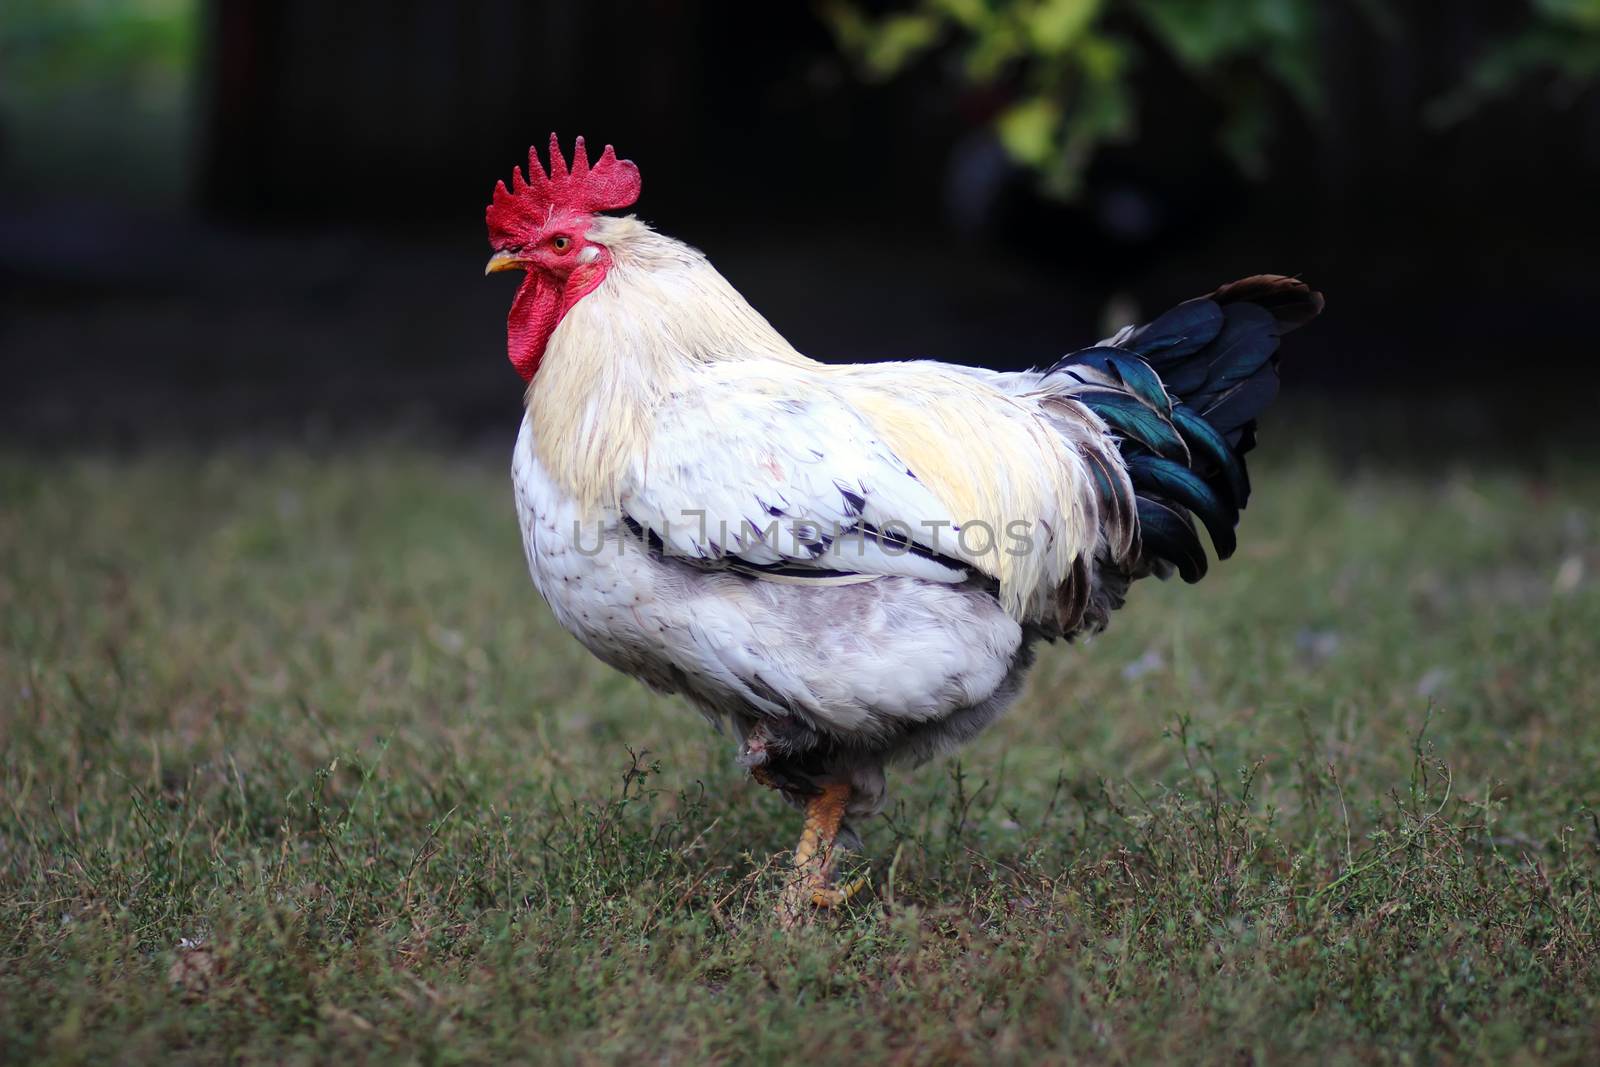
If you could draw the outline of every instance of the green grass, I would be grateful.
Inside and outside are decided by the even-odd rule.
[[[1022,703],[956,760],[896,774],[888,816],[864,826],[872,888],[841,916],[785,936],[770,917],[797,817],[735,770],[731,747],[683,705],[606,670],[554,625],[526,581],[502,462],[373,449],[350,456],[263,455],[0,461],[0,1060],[702,1062],[1010,1061],[1068,1057],[1087,1062],[1592,1061],[1600,1044],[1600,670],[1600,476],[1576,461],[1543,477],[1469,467],[1438,477],[1333,468],[1308,450],[1262,467],[1237,556],[1197,587],[1143,583],[1109,632],[1086,645],[1048,649]]]

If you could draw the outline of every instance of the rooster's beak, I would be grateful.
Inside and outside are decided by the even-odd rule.
[[[526,264],[516,253],[508,251],[498,251],[490,258],[485,269],[485,276],[500,271],[525,268]]]

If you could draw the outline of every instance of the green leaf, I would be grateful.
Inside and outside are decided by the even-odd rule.
[[[1068,51],[1082,36],[1101,8],[1101,0],[1040,0],[1033,8],[1024,12],[1023,17],[1031,43],[1041,52],[1050,55],[1060,55]]]
[[[1259,39],[1260,34],[1253,4],[1234,0],[1211,2],[1207,0],[1140,0],[1135,6],[1145,22],[1168,49],[1188,68],[1205,68],[1213,66],[1221,59],[1247,50]]]
[[[1055,154],[1062,122],[1062,111],[1056,101],[1044,95],[1038,95],[1019,102],[1000,115],[996,123],[997,133],[1004,148],[1017,161],[1029,166],[1042,167],[1049,163]]]
[[[948,16],[965,29],[977,31],[996,22],[996,17],[983,0],[930,0],[930,6]]]
[[[915,12],[888,16],[879,23],[864,52],[863,59],[870,73],[881,78],[893,76],[933,45],[938,39],[943,23],[937,15]]]
[[[1121,80],[1129,65],[1130,54],[1126,43],[1119,39],[1097,34],[1084,37],[1075,54],[1087,80],[1098,83],[1110,83]]]
[[[869,77],[875,80],[886,80],[896,75],[937,42],[946,24],[946,15],[936,11],[922,11],[894,14],[875,22],[854,5],[846,3],[827,3],[820,8],[821,17],[829,26],[842,49],[853,56]]]
[[[994,20],[975,39],[966,56],[967,76],[980,83],[995,80],[1005,67],[1025,55],[1027,43],[1018,27],[1008,20]]]

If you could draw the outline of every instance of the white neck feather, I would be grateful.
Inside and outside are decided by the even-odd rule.
[[[552,333],[526,398],[536,450],[549,475],[587,509],[615,504],[619,480],[631,459],[645,446],[656,407],[697,367],[711,362],[757,358],[810,365],[715,269],[703,254],[630,218],[596,217],[587,237],[609,249],[613,263],[602,283],[572,307]]]

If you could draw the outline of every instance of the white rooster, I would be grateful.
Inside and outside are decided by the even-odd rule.
[[[796,352],[696,250],[630,217],[600,214],[633,205],[641,189],[638,168],[607,149],[592,167],[580,137],[570,171],[552,135],[548,175],[531,149],[528,174],[498,185],[487,213],[492,271],[525,270],[508,319],[509,358],[529,387],[512,463],[516,502],[531,578],[561,624],[602,660],[664,692],[676,692],[739,738],[741,763],[807,813],[785,907],[836,906],[858,888],[834,881],[835,844],[847,823],[883,807],[886,764],[917,764],[974,736],[1016,697],[1037,643],[1101,629],[1134,580],[1151,574],[1198,580],[1207,564],[1192,516],[1207,528],[1218,557],[1228,557],[1248,488],[1242,456],[1253,444],[1254,418],[1276,393],[1278,337],[1320,311],[1321,295],[1285,276],[1248,277],[1036,372],[1003,373],[930,362],[825,365]]]

